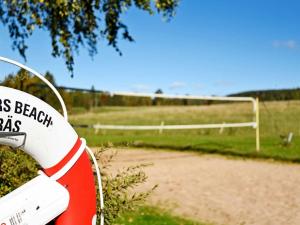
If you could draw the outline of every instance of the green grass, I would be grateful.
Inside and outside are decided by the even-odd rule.
[[[207,153],[215,153],[246,157],[270,158],[289,161],[300,162],[300,120],[298,119],[300,114],[300,101],[287,101],[285,102],[270,102],[260,105],[261,152],[257,153],[255,149],[255,130],[251,128],[232,128],[224,129],[224,133],[220,134],[218,129],[180,130],[175,130],[165,131],[161,134],[156,131],[121,131],[103,130],[96,134],[92,129],[77,129],[80,135],[86,137],[89,144],[93,146],[104,145],[111,142],[115,145],[173,149],[180,150],[189,150]],[[163,120],[165,124],[195,124],[212,123],[235,122],[247,122],[252,120],[251,104],[243,103],[227,104],[207,106],[169,106],[147,107],[106,107],[98,108],[90,112],[73,115],[70,117],[72,124],[111,124],[134,125],[159,125]],[[294,135],[292,144],[288,147],[284,146],[280,136],[289,134],[288,133],[293,131]]]
[[[171,215],[170,213],[164,210],[148,206],[145,206],[140,208],[136,211],[131,213],[124,214],[113,224],[118,225],[204,225],[203,223],[199,223],[189,220],[184,219],[176,216]]]

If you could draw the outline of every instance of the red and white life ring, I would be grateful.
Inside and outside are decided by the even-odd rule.
[[[57,93],[62,104],[65,117],[64,117],[48,104],[29,94],[10,88],[0,86],[0,113],[1,117],[0,124],[0,132],[24,134],[25,142],[20,144],[20,139],[16,138],[0,138],[0,144],[8,145],[14,147],[21,147],[24,151],[33,157],[41,166],[45,174],[65,187],[69,193],[70,199],[67,209],[55,220],[55,225],[81,225],[96,224],[96,190],[92,167],[89,157],[86,151],[87,147],[84,139],[80,139],[75,131],[66,119],[66,109],[59,94]],[[28,70],[36,75],[41,75],[19,63],[0,57],[0,60],[14,64]],[[101,194],[101,208],[103,208],[103,197]],[[101,190],[101,181],[99,177],[98,181]],[[105,220],[101,214],[101,223]]]

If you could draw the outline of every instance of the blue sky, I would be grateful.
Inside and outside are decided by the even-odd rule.
[[[133,44],[119,39],[119,45],[123,53],[121,58],[113,48],[107,46],[105,42],[100,43],[98,53],[92,60],[85,49],[81,49],[79,53],[75,58],[75,77],[71,78],[64,64],[63,59],[56,59],[51,56],[50,40],[47,33],[38,30],[28,41],[29,47],[27,54],[27,65],[43,73],[48,70],[54,74],[59,85],[86,88],[90,88],[93,84],[97,90],[117,91],[153,92],[160,87],[165,93],[180,94],[218,95],[224,95],[247,90],[289,88],[300,87],[300,1],[292,0],[230,0],[181,0],[176,17],[168,23],[164,22],[161,16],[150,16],[143,12],[133,9],[129,10],[123,17],[123,21],[127,24],[135,40]],[[0,37],[0,55],[24,62],[17,52],[10,49],[11,44],[6,28],[0,27],[2,35]],[[15,67],[1,63],[0,81],[7,73],[16,71]]]

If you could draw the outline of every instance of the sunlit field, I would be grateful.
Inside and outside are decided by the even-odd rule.
[[[107,145],[158,148],[165,148],[177,150],[191,150],[206,153],[217,153],[229,155],[250,157],[269,158],[300,162],[300,101],[285,101],[283,102],[272,102],[260,103],[260,121],[261,143],[261,150],[258,154],[255,149],[255,129],[251,128],[226,128],[222,131],[218,129],[174,130],[165,130],[161,133],[158,131],[124,131],[102,130],[96,132],[92,129],[82,128],[77,129],[80,135],[87,138],[88,142],[91,146]],[[145,125],[159,125],[163,122],[165,125],[172,124],[201,124],[239,122],[248,122],[253,121],[252,103],[231,103],[206,106],[162,106],[140,107],[103,107],[95,108],[87,112],[81,109],[74,109],[73,113],[70,117],[71,123],[76,125],[81,124]],[[284,139],[290,131],[294,134],[291,145],[285,145]]]

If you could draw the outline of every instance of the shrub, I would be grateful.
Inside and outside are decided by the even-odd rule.
[[[20,186],[27,181],[35,177],[38,170],[38,166],[36,162],[28,155],[24,153],[20,150],[14,150],[7,147],[0,147],[0,197],[10,192]]]
[[[145,200],[151,193],[156,187],[156,186],[146,192],[135,193],[134,188],[147,180],[147,177],[145,173],[142,169],[149,164],[142,164],[126,168],[123,170],[112,176],[110,173],[108,173],[111,161],[114,157],[115,153],[113,153],[108,156],[106,161],[102,161],[102,172],[103,188],[105,203],[105,209],[104,211],[106,223],[104,223],[108,225],[113,224],[113,222],[125,212],[132,211],[136,209],[136,207],[145,202]],[[105,157],[101,157],[103,151],[101,151],[96,153],[98,159]],[[100,214],[100,211],[97,213]]]
[[[105,205],[104,215],[105,213],[105,224],[109,225],[113,224],[114,220],[120,216],[120,214],[126,211],[134,210],[135,206],[143,203],[146,198],[151,192],[151,191],[139,193],[134,193],[134,187],[146,181],[146,175],[141,169],[146,165],[140,165],[126,168],[113,176],[109,172],[110,163],[115,154],[110,154],[101,166],[101,167]],[[0,147],[0,197],[5,195],[36,176],[39,167],[35,161],[31,157],[19,150],[13,150],[8,147]],[[103,149],[95,154],[98,159],[103,157]],[[101,219],[99,215],[97,219]],[[100,216],[100,211],[97,212]]]

